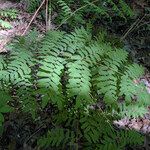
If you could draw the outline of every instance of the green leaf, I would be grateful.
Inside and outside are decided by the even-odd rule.
[[[12,112],[13,108],[7,105],[6,105],[2,107],[0,107],[0,113],[5,113]]]
[[[10,29],[14,27],[8,22],[4,21],[0,19],[0,26],[3,28]]]
[[[4,121],[4,117],[2,113],[0,113],[0,123],[3,123]]]

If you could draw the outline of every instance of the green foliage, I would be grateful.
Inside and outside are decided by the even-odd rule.
[[[15,90],[15,97],[13,100],[17,101],[23,112],[28,112],[35,118],[44,110],[49,106],[53,110],[51,116],[49,116],[51,120],[48,133],[39,139],[39,144],[42,148],[53,147],[61,148],[61,146],[65,149],[69,147],[71,148],[84,147],[91,149],[91,144],[93,149],[108,149],[112,148],[121,149],[127,145],[137,144],[137,137],[139,138],[138,143],[140,143],[141,139],[139,135],[135,134],[131,137],[130,132],[120,131],[113,130],[112,124],[112,120],[117,118],[118,116],[122,117],[126,116],[131,117],[136,117],[141,116],[145,113],[146,107],[149,103],[150,97],[143,85],[135,82],[144,72],[142,67],[137,64],[131,63],[128,58],[128,53],[121,49],[112,47],[109,43],[105,43],[105,40],[99,40],[99,38],[92,38],[91,34],[83,28],[79,28],[69,34],[64,32],[56,31],[49,31],[39,44],[37,33],[34,31],[26,37],[21,37],[10,46],[10,53],[7,57],[7,60],[0,56],[0,67],[1,89],[10,91]],[[90,107],[91,106],[99,101],[100,96],[104,102],[106,107],[105,111],[99,110],[91,110]],[[131,111],[131,106],[136,106],[132,108],[139,111]],[[110,115],[113,111],[117,111],[115,115]],[[122,104],[118,100],[123,97]],[[5,102],[4,104],[4,108],[8,108]],[[129,141],[127,137],[134,139]],[[122,141],[121,138],[127,139]],[[119,137],[119,141],[115,139]],[[98,36],[103,38],[103,35]]]
[[[102,140],[102,144],[98,146],[97,144],[96,150],[100,149],[103,150],[120,150],[124,149],[126,145],[131,146],[139,144],[142,144],[143,142],[143,138],[139,134],[134,131],[121,131],[117,132],[108,130],[110,132],[107,132],[104,136],[104,140]],[[111,131],[111,135],[109,134]]]
[[[1,19],[0,20],[0,27],[8,29],[11,29],[12,27],[12,25],[8,22]]]
[[[134,95],[141,94],[142,87],[139,84],[138,87],[134,85],[136,85],[136,80],[138,80],[140,76],[141,77],[144,73],[144,69],[140,66],[136,64],[133,64],[129,66],[128,65],[127,69],[121,79],[121,83],[120,87],[121,85],[120,95],[124,95],[123,94],[125,95],[125,100],[127,101],[131,101],[133,97],[132,96]],[[128,89],[132,89],[132,91],[130,90],[129,92]],[[130,77],[130,78],[127,77],[131,76]],[[138,88],[139,86],[139,90]]]
[[[50,131],[45,135],[39,139],[38,143],[41,147],[46,149],[50,146],[51,148],[56,147],[59,149],[63,149],[68,148],[72,149],[75,148],[79,148],[78,146],[78,142],[81,143],[82,148],[89,150],[95,149],[98,150],[100,149],[105,150],[120,150],[124,149],[126,145],[131,146],[137,145],[143,143],[143,137],[139,134],[137,132],[131,131],[123,131],[125,130],[120,131],[114,130],[112,126],[111,125],[110,119],[111,117],[109,115],[100,113],[99,111],[95,111],[93,112],[91,111],[87,114],[82,111],[75,113],[71,111],[66,113],[66,111],[64,112],[60,112],[55,116],[53,120],[55,121],[55,127],[52,127]],[[63,124],[63,129],[62,127]]]
[[[40,3],[40,0],[25,0],[27,4],[27,11],[30,12],[34,12],[36,10]]]
[[[51,131],[48,131],[47,135],[44,137],[43,137],[39,140],[39,144],[41,147],[45,147],[48,148],[50,144],[52,148],[53,147],[57,147],[61,145],[63,145],[64,148],[66,143],[67,145],[70,141],[70,145],[72,143],[74,143],[75,137],[74,132],[70,132],[69,130],[65,130],[62,128],[54,128],[56,129],[51,129]]]
[[[96,79],[97,88],[98,88],[100,93],[104,93],[104,99],[107,103],[110,102],[116,101],[118,97],[117,94],[118,90],[117,87],[118,81],[118,77],[117,77],[120,72],[119,73],[119,69],[127,59],[127,53],[125,51],[119,50],[118,50],[108,53],[109,58],[105,59],[102,63],[104,65],[99,67],[98,77]]]
[[[0,127],[3,125],[4,121],[4,114],[7,113],[12,112],[13,108],[12,110],[12,106],[11,108],[7,103],[11,100],[11,98],[8,92],[7,92],[0,90],[1,99],[0,104]]]
[[[56,2],[55,1],[53,2],[52,0],[52,6],[54,5],[55,7],[53,8],[58,8],[58,14],[59,14],[57,18],[60,22],[67,23],[71,26],[78,25],[85,25],[87,21],[93,23],[100,18],[103,19],[107,19],[111,21],[113,20],[113,17],[118,17],[126,19],[132,17],[134,14],[134,12],[133,12],[128,4],[122,0],[118,0],[120,1],[117,3],[113,0],[109,0],[105,1],[104,0],[98,1],[82,0],[77,2],[70,0],[57,0],[58,6],[55,5]],[[66,19],[68,19],[67,22],[66,21]],[[79,11],[76,11],[77,9]],[[76,12],[74,13],[75,10]],[[88,20],[87,18],[88,16]],[[55,12],[55,9],[54,10]],[[56,10],[57,12],[57,9]]]
[[[57,2],[59,6],[61,9],[62,14],[60,15],[62,15],[61,18],[63,19],[67,19],[69,16],[70,18],[70,16],[72,13],[71,9],[67,4],[66,2],[62,0],[58,0],[58,2]]]
[[[54,20],[56,24],[60,25],[62,24],[69,25],[69,27],[79,26],[88,24],[86,23],[93,24],[97,21],[102,20],[107,20],[110,22],[114,21],[113,20],[113,18],[118,17],[125,20],[125,21],[129,18],[133,17],[134,16],[134,12],[126,2],[122,0],[120,0],[117,2],[113,0],[108,0],[106,1],[102,0],[98,1],[84,0],[77,1],[69,0],[49,0],[49,14],[52,20],[53,18],[57,12],[57,15]],[[40,0],[26,0],[26,2],[28,6],[27,10],[30,12],[34,12],[37,9],[41,2]],[[45,16],[45,8],[41,10],[41,13],[42,17],[46,19]]]
[[[133,104],[131,105],[132,104],[129,105],[125,106],[127,105],[120,106],[120,111],[121,109],[120,114],[117,114],[124,117],[129,117],[130,118],[131,117],[136,118],[140,116],[145,116],[143,115],[147,113],[147,111],[146,107],[137,105],[138,104]]]
[[[0,17],[5,18],[15,19],[17,17],[18,13],[19,12],[15,9],[3,9],[1,10],[0,11]]]
[[[15,19],[17,17],[18,13],[19,12],[15,9],[4,9],[0,10],[0,27],[8,29],[12,28],[12,25],[7,21],[6,22],[6,18],[8,20],[9,19]],[[4,20],[5,18],[5,22]]]

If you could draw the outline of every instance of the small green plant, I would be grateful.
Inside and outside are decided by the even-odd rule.
[[[28,12],[32,12],[36,11],[37,8],[40,4],[40,0],[25,0],[27,4],[27,10]]]
[[[10,29],[12,28],[12,25],[8,22],[1,19],[0,20],[0,27]]]
[[[18,15],[18,11],[15,9],[3,9],[1,10],[0,11],[0,17],[2,18],[6,18],[9,19],[7,18],[12,19],[16,19],[17,15]]]
[[[15,9],[4,9],[0,10],[0,27],[8,29],[12,28],[12,26],[9,22],[8,20],[11,19],[16,19],[17,15],[18,15],[18,11]]]

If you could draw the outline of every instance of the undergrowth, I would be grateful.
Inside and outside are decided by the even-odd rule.
[[[78,1],[68,0],[49,0],[48,10],[50,17],[50,21],[56,22],[54,23],[58,25],[58,26],[63,24],[65,29],[68,25],[68,30],[71,26],[71,28],[82,26],[87,24],[88,22],[89,26],[91,26],[96,22],[100,21],[101,20],[106,21],[111,23],[115,18],[119,18],[124,22],[128,21],[126,20],[130,18],[131,18],[136,14],[124,0],[115,1],[113,0],[108,0],[106,1],[102,0],[98,1],[98,0],[93,1],[89,0],[82,0]],[[30,12],[34,12],[37,9],[40,4],[41,0],[26,0],[28,4],[28,8],[26,9]],[[45,13],[45,9],[41,10],[41,14],[46,20],[44,13]]]
[[[113,128],[113,120],[125,117],[133,117],[133,118],[141,116],[147,112],[147,107],[149,103],[150,96],[147,92],[144,85],[136,82],[144,73],[144,68],[138,64],[132,63],[126,51],[120,48],[116,48],[103,37],[104,34],[100,34],[98,37],[94,37],[87,31],[83,27],[70,33],[59,31],[49,31],[43,39],[39,39],[37,32],[31,32],[28,36],[17,38],[9,47],[11,52],[5,56],[0,56],[0,92],[3,96],[1,101],[0,114],[0,118],[1,126],[5,119],[3,115],[8,112],[16,111],[13,103],[18,105],[20,113],[21,112],[27,113],[32,115],[33,120],[39,119],[43,120],[41,115],[48,107],[51,111],[51,114],[44,120],[49,120],[48,128],[41,137],[37,141],[38,145],[43,149],[50,147],[60,149],[82,149],[121,150],[127,146],[142,144],[143,139],[138,133],[131,131],[120,131]],[[94,104],[102,106],[99,109],[93,108]]]
[[[9,20],[16,19],[18,14],[18,11],[15,9],[1,9],[0,12],[0,27],[3,28],[9,29],[13,27],[12,26],[9,22]]]

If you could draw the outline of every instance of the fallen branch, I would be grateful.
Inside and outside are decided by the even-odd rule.
[[[123,36],[121,39],[122,40],[124,40],[128,35],[130,33],[140,24],[138,23],[142,23],[140,22],[144,19],[145,15],[145,13],[140,20],[139,17],[130,27],[127,31]]]
[[[26,28],[23,33],[22,35],[23,37],[26,33],[31,24],[36,17],[37,14],[41,8],[44,4],[46,0],[43,0],[41,4],[37,10],[35,12],[31,20]]]

